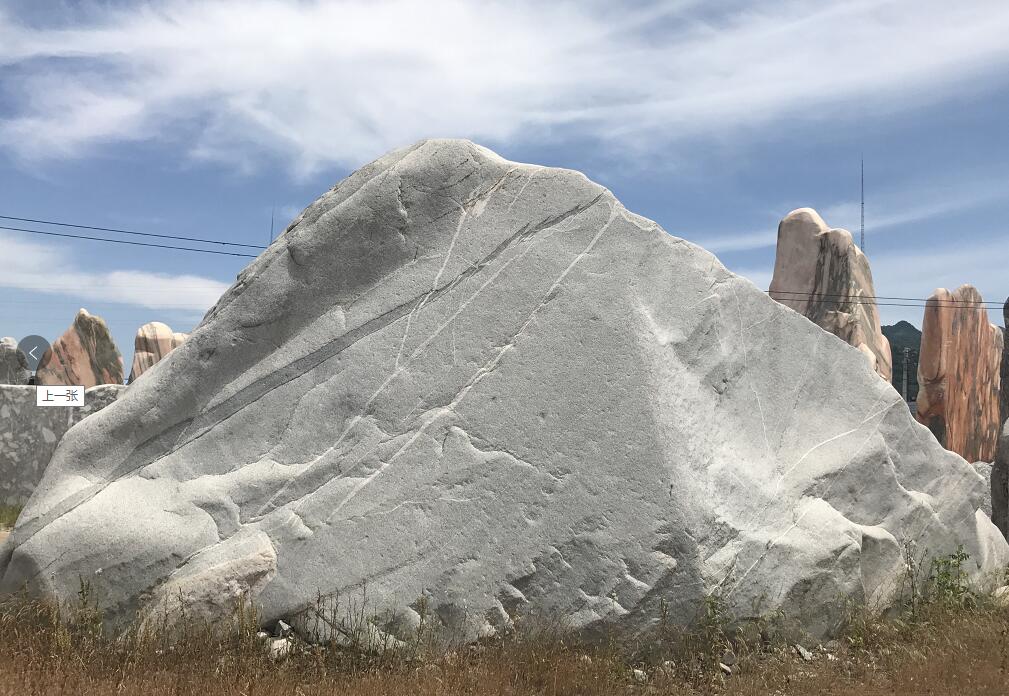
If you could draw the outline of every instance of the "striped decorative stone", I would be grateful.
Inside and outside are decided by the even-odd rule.
[[[184,342],[187,337],[185,333],[173,332],[169,326],[160,322],[151,322],[139,327],[135,338],[134,355],[128,383],[132,383],[139,377]]]
[[[104,320],[100,317],[92,315],[82,308],[76,315],[70,328],[52,344],[43,356],[36,371],[36,385],[81,385],[88,387],[104,384],[123,384],[124,365],[122,357]]]

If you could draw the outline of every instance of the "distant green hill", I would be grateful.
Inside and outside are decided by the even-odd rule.
[[[918,389],[917,375],[918,361],[922,332],[908,322],[901,321],[893,325],[882,326],[882,332],[890,342],[893,368],[892,373],[892,383],[897,390],[901,391],[903,375],[903,348],[909,348],[908,387],[909,400],[916,401]]]

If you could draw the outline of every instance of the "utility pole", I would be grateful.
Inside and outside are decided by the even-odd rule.
[[[903,350],[903,359],[902,382],[902,394],[905,402],[909,402],[908,395],[908,378],[909,356],[909,348],[905,347]]]
[[[861,201],[861,211],[860,234],[860,248],[864,254],[865,244],[865,238],[864,215],[865,210],[864,199],[864,158],[860,160],[860,179]]]
[[[274,242],[274,228],[275,210],[274,206],[271,210],[271,216],[270,239],[270,243]]]

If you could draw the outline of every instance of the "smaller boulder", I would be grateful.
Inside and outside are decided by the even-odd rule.
[[[983,511],[990,519],[993,517],[991,484],[993,468],[993,464],[985,462],[977,462],[972,465],[983,478],[986,484],[979,509]]]
[[[32,376],[25,354],[18,348],[17,341],[10,337],[4,337],[0,342],[0,384],[17,385],[27,385]]]
[[[129,380],[131,384],[145,372],[184,342],[188,334],[173,331],[169,326],[160,322],[151,322],[139,327],[135,339],[134,355]]]
[[[269,647],[270,657],[274,660],[279,660],[287,657],[292,653],[293,644],[290,638],[275,638],[270,641]]]
[[[90,314],[84,309],[80,309],[69,329],[53,343],[43,356],[36,371],[36,385],[82,385],[87,388],[103,384],[123,384],[124,361],[103,318]]]
[[[282,620],[278,620],[274,631],[274,635],[279,638],[286,638],[291,636],[293,632],[293,628],[289,624]]]
[[[793,646],[797,655],[803,660],[808,662],[813,661],[814,657],[813,653],[808,650],[798,643]]]
[[[1009,609],[1009,585],[1005,586],[1002,586],[996,589],[993,594],[993,597],[995,605],[1000,608],[1005,608]]]

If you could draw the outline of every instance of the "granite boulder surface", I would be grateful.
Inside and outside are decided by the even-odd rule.
[[[358,602],[365,602],[375,636],[414,636],[422,602],[437,629],[467,641],[509,630],[517,616],[545,614],[590,638],[602,630],[639,635],[658,626],[664,605],[671,621],[691,621],[707,596],[717,593],[737,620],[779,610],[815,634],[830,634],[841,619],[839,598],[887,600],[903,573],[902,542],[912,540],[938,554],[965,544],[973,577],[1009,563],[1009,546],[982,510],[985,482],[972,465],[941,447],[859,352],[725,269],[712,254],[627,211],[609,191],[576,172],[515,163],[466,141],[432,140],[397,150],[360,169],[312,204],[244,271],[183,344],[112,404],[67,432],[0,556],[0,591],[28,586],[42,597],[73,598],[81,577],[102,578],[98,592],[110,624],[160,616],[182,601],[192,617],[229,617],[240,594],[260,607],[264,625],[282,618],[309,632],[318,594],[341,597],[340,609],[320,629],[339,639]]]

